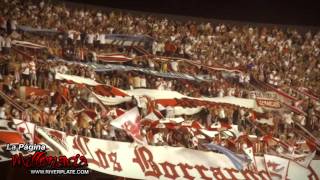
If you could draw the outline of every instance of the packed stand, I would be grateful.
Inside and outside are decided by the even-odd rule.
[[[20,112],[13,103],[3,102],[0,114],[2,119],[21,119],[52,128],[76,134],[112,140],[133,142],[133,140],[125,131],[116,129],[110,125],[110,121],[118,117],[115,111],[121,109],[125,111],[135,107],[137,103],[134,98],[129,102],[116,106],[105,106],[91,102],[90,90],[81,88],[74,84],[69,84],[55,79],[55,73],[69,74],[90,78],[104,84],[124,89],[131,89],[142,88],[177,91],[185,95],[196,97],[204,96],[209,97],[226,96],[247,97],[244,91],[252,89],[249,78],[254,77],[275,87],[305,87],[313,90],[315,94],[320,94],[319,74],[320,64],[319,58],[320,46],[320,33],[307,33],[303,36],[295,30],[288,30],[261,28],[246,26],[213,25],[209,23],[183,22],[152,16],[134,16],[121,12],[107,12],[100,10],[71,8],[59,3],[14,0],[1,2],[0,22],[1,26],[0,47],[2,63],[1,68],[1,80],[3,85],[4,99],[13,99],[24,107],[26,111]],[[277,112],[267,113],[258,115],[251,110],[229,105],[218,105],[206,108],[198,114],[190,116],[183,116],[184,119],[195,120],[208,129],[220,123],[219,131],[228,130],[230,124],[238,125],[238,130],[244,132],[243,139],[231,136],[223,137],[219,136],[207,137],[189,129],[169,128],[153,128],[147,125],[142,128],[141,132],[146,138],[149,144],[160,145],[180,146],[204,150],[201,144],[205,142],[215,142],[240,152],[242,145],[255,142],[256,146],[255,153],[262,153],[270,151],[269,144],[259,138],[264,137],[264,132],[273,132],[274,136],[293,146],[301,139],[298,132],[294,131],[293,121],[297,121],[312,131],[315,136],[319,137],[319,117],[312,112],[308,112],[307,117],[287,112],[282,114]],[[63,56],[66,49],[75,53],[82,49],[96,53],[102,52],[111,53],[123,53],[133,57],[140,54],[133,49],[106,45],[104,35],[111,34],[149,35],[155,40],[147,58],[142,56],[139,62],[131,61],[128,65],[154,69],[163,72],[173,71],[182,72],[193,75],[202,74],[211,76],[216,81],[210,82],[193,82],[177,79],[163,78],[136,72],[124,73],[120,72],[100,73],[81,65],[54,61],[46,61],[48,56],[38,56],[28,61],[20,54],[11,50],[11,43],[12,39],[27,40],[49,46],[49,56]],[[174,62],[156,63],[146,60],[156,56],[185,58],[206,66],[220,66],[239,69],[246,72],[237,76],[231,81],[223,77],[220,72],[208,71],[204,68]],[[52,37],[38,37],[18,31],[18,25],[24,25],[42,29],[56,29],[62,32],[57,41]],[[38,87],[49,92],[49,96],[40,97],[31,95],[23,100],[19,96],[19,86],[29,86]],[[273,126],[252,123],[256,116],[260,116],[273,122]],[[161,115],[168,116],[170,110],[166,109]],[[248,134],[257,136],[256,140],[249,139]],[[305,111],[312,111],[314,107],[306,107]],[[283,151],[276,146],[276,152]],[[92,118],[87,114],[96,114]],[[83,62],[91,58],[85,57]],[[304,147],[296,148],[303,151]]]

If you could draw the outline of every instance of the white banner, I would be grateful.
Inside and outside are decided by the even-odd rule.
[[[249,93],[249,97],[252,99],[260,98],[267,99],[279,100],[279,98],[278,94],[272,91],[268,91],[264,92],[260,91],[250,91]]]
[[[67,145],[67,150],[61,146],[62,153],[67,156],[72,156],[76,154],[84,155],[88,159],[89,168],[100,172],[117,176],[139,179],[270,179],[265,167],[265,162],[263,157],[255,157],[257,167],[257,171],[247,169],[239,172],[225,155],[219,153],[200,151],[179,147],[157,146],[140,146],[134,143],[119,142],[78,136],[67,136],[65,141]],[[293,162],[289,163],[287,178],[291,179],[304,179],[320,177],[320,160],[313,160],[309,168],[305,168]],[[47,139],[51,137],[45,135]],[[50,141],[54,141],[52,138]]]
[[[275,100],[256,98],[257,105],[261,107],[272,108],[277,109],[281,108],[281,104],[279,100]]]

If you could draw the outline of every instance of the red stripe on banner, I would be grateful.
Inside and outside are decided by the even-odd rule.
[[[161,104],[163,106],[176,106],[178,104],[176,100],[174,99],[159,99],[155,100],[156,105],[157,104]]]
[[[111,53],[109,54],[98,54],[96,55],[102,57],[106,57],[119,56],[126,56],[124,54],[120,53]]]
[[[26,87],[25,92],[27,96],[33,95],[38,96],[48,96],[50,95],[50,91],[39,88],[31,87]]]
[[[20,46],[26,48],[36,49],[40,49],[47,48],[46,46],[42,45],[29,42],[25,41],[14,41],[11,43],[15,46]]]
[[[280,90],[279,90],[276,88],[272,86],[267,83],[261,82],[263,81],[258,80],[253,77],[253,78],[256,82],[257,83],[261,86],[262,86],[267,89],[270,89],[280,95],[289,99],[294,100],[292,101],[297,101],[298,99],[292,96],[291,96],[284,92]]]
[[[43,142],[40,137],[36,134],[34,137],[34,142],[35,144],[39,144]]]
[[[304,96],[308,96],[308,97],[318,101],[320,99],[314,95],[311,93],[311,94],[307,92],[307,89],[302,87],[298,88],[288,87],[290,86],[285,86],[285,88],[288,88],[296,92],[296,93],[300,93],[299,94]]]
[[[122,61],[130,61],[131,59],[123,57],[97,57],[98,60],[113,61],[111,60]]]
[[[284,92],[283,91],[276,88],[266,83],[264,83],[265,85],[277,93],[287,98],[292,100],[297,101],[298,99],[292,96],[291,96],[288,94]]]
[[[122,108],[117,108],[116,111],[117,116],[120,116],[125,113],[125,110],[121,109]]]
[[[282,103],[284,104],[290,108],[290,109],[299,114],[307,115],[305,112],[293,106],[286,103]]]
[[[193,107],[198,107],[202,106],[209,107],[213,107],[217,105],[220,105],[233,106],[233,105],[226,103],[224,103],[220,102],[220,103],[203,100],[194,99],[183,98],[179,99],[157,99],[153,101],[157,104],[161,104],[163,106],[175,106],[188,107],[192,108]]]
[[[118,55],[112,54],[114,55],[97,55],[97,60],[108,62],[121,62],[119,61],[123,62],[130,61],[133,59],[128,57],[127,57],[121,54],[116,54]],[[122,57],[119,57],[120,56]]]
[[[190,64],[196,66],[200,66],[210,69],[220,71],[224,71],[233,72],[242,73],[244,72],[240,70],[242,69],[232,68],[230,68],[222,66],[209,66],[199,63],[192,61],[188,59],[173,57],[160,56],[156,56],[152,58],[155,58],[153,59],[164,61],[168,61],[173,60],[182,61]]]
[[[127,94],[117,88],[109,86],[103,85],[98,85],[94,87],[93,90],[95,93],[103,96],[120,96],[125,97],[123,96],[128,96]]]
[[[0,131],[0,141],[8,144],[13,143],[25,143],[20,133],[16,132],[8,131]]]
[[[127,96],[129,95],[125,93],[119,89],[114,87],[112,87],[111,92],[113,94],[117,96],[120,96],[125,97],[123,96]]]
[[[95,86],[93,89],[93,91],[97,94],[104,96],[112,96],[111,89],[112,88],[107,86],[101,85],[97,85],[99,86]]]
[[[24,48],[37,49],[43,49],[46,47],[43,47],[32,45],[18,44],[12,44],[15,46],[23,47]]]
[[[306,91],[301,91],[297,89],[294,89],[297,91],[313,99],[317,101],[319,101],[319,98],[313,94]]]
[[[88,115],[91,119],[94,119],[97,115],[95,111],[91,109],[88,109],[84,111],[83,112]]]
[[[200,66],[210,69],[215,70],[222,71],[235,72],[242,73],[242,71],[238,69],[236,69],[220,66],[222,67],[210,66],[204,65],[200,63],[189,61],[191,60],[186,60],[184,61],[193,65]]]

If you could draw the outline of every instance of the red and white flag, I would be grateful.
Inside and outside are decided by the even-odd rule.
[[[21,120],[17,119],[13,119],[14,123],[16,126],[16,130],[22,134],[26,142],[32,144],[34,143],[35,125],[35,124]]]
[[[36,49],[40,49],[47,48],[47,47],[40,44],[37,44],[25,41],[19,41],[16,40],[12,41],[12,43],[15,47],[16,46],[27,48]]]
[[[141,135],[140,128],[140,115],[139,111],[137,107],[134,107],[120,116],[113,120],[110,124],[115,127],[121,129],[125,130],[134,140],[140,144],[147,144],[146,139]]]
[[[276,156],[264,154],[265,163],[266,169],[271,179],[276,180],[285,180],[287,175],[289,163],[289,160]]]
[[[162,118],[159,118],[155,112],[151,112],[145,116],[144,119],[154,121],[160,120]]]
[[[244,153],[248,159],[249,161],[248,167],[251,169],[256,170],[257,170],[257,167],[253,152],[253,148],[251,147],[246,147],[248,148],[243,148]]]
[[[4,161],[8,161],[11,160],[12,155],[16,154],[21,153],[24,155],[27,155],[31,153],[27,151],[20,151],[17,149],[8,151],[7,148],[7,144],[24,144],[26,143],[20,133],[12,131],[2,131],[1,129],[0,134],[0,163]]]
[[[313,159],[314,159],[316,152],[315,150],[314,152],[313,152],[309,154],[298,157],[293,158],[294,161],[300,165],[306,168],[308,168],[308,167]]]

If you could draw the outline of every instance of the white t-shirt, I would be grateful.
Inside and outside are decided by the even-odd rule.
[[[0,109],[0,118],[5,119],[6,119],[5,110],[4,106],[3,108],[2,106]]]
[[[95,103],[96,101],[95,96],[91,94],[90,94],[88,98],[88,102],[91,103]]]
[[[115,129],[111,126],[109,130],[109,137],[111,137],[111,138],[116,136],[115,131]]]
[[[64,65],[60,66],[59,67],[58,72],[62,74],[65,74],[68,70],[68,68]]]
[[[109,33],[110,34],[112,34],[114,30],[114,28],[112,27],[108,27],[107,30]]]
[[[148,59],[148,63],[150,68],[154,68],[155,66],[154,62],[152,60]]]
[[[146,88],[147,87],[146,78],[144,77],[143,76],[140,80],[140,87],[142,88]]]
[[[169,64],[171,64],[171,69],[172,67],[173,71],[177,72],[178,70],[178,62],[177,61],[173,61]]]
[[[227,92],[227,96],[232,96],[234,91],[234,89],[232,88],[228,88]]]
[[[244,83],[245,79],[245,76],[242,74],[240,74],[239,77],[239,81],[240,83]]]
[[[158,46],[157,48],[158,45],[156,41],[154,41],[152,45],[152,51],[154,56],[158,50]]]
[[[221,118],[225,118],[226,116],[225,117],[225,113],[224,109],[221,109],[219,112],[219,117]]]
[[[158,91],[159,90],[165,90],[166,88],[166,82],[164,81],[160,81],[156,83]]]
[[[155,84],[157,89],[160,90],[160,87],[162,83],[160,80],[157,80]]]
[[[74,31],[69,30],[68,33],[68,38],[72,39],[73,41],[74,37]]]
[[[133,82],[134,88],[139,88],[141,83],[139,82],[141,81],[139,76],[137,76],[133,78],[134,84]]]
[[[245,82],[248,83],[250,82],[250,75],[246,75],[245,78]]]
[[[189,55],[190,55],[193,53],[191,52],[192,46],[189,44],[185,46],[185,53]]]
[[[30,68],[30,72],[33,74],[36,74],[36,66],[34,61],[31,61],[29,64]]]
[[[303,116],[300,118],[301,122],[300,120],[301,125],[305,126],[306,124],[306,120],[305,116]]]
[[[15,20],[11,20],[11,28],[12,30],[16,30],[17,28],[17,21]]]
[[[88,34],[88,41],[87,39],[88,44],[93,44],[94,38],[94,34]]]
[[[223,97],[224,95],[224,90],[222,89],[220,89],[218,93],[218,97]]]
[[[105,44],[106,42],[105,38],[105,34],[103,32],[101,35],[100,33],[98,38],[100,42],[100,44]]]
[[[165,47],[164,43],[159,43],[157,47],[157,51],[160,52],[164,52],[164,45]]]
[[[22,63],[21,66],[23,70],[22,74],[27,75],[31,74],[30,73],[30,69],[27,63]]]
[[[153,143],[155,144],[159,143],[164,142],[163,134],[161,133],[156,133],[153,137]]]
[[[195,136],[194,137],[193,135],[192,140],[193,147],[197,147],[199,142],[198,138]]]
[[[97,61],[97,56],[95,52],[92,52],[92,61],[95,62]]]
[[[145,97],[141,97],[140,99],[139,97],[139,107],[145,109],[147,108],[147,105],[148,101]]]
[[[167,81],[166,85],[166,89],[169,90],[173,89],[172,88],[172,81]]]
[[[286,123],[286,124],[290,124],[293,123],[292,116],[291,114],[284,114],[283,116]]]
[[[3,47],[11,48],[11,38],[7,37],[5,40],[5,46]]]
[[[5,41],[3,37],[1,35],[0,38],[0,51],[2,50],[2,46],[3,48],[5,44]]]

